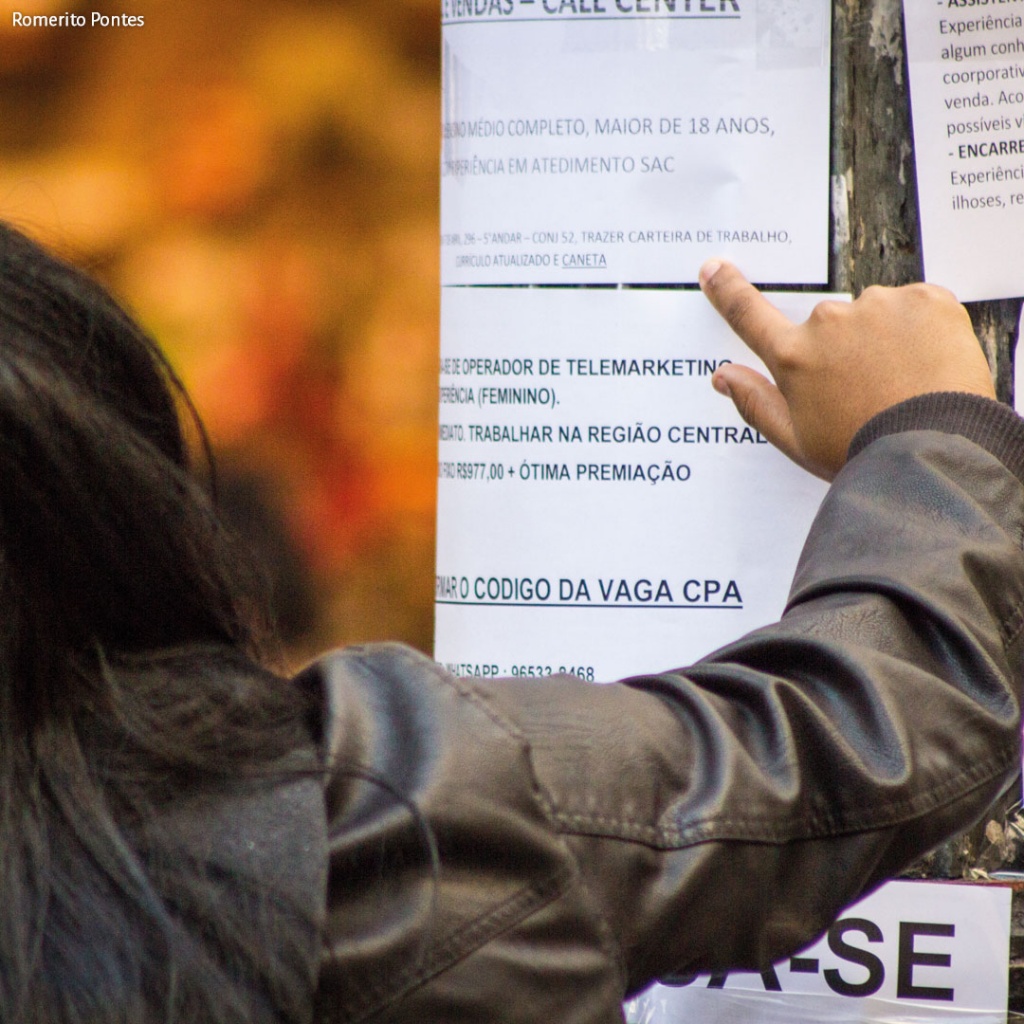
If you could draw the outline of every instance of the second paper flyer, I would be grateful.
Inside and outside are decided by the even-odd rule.
[[[802,541],[826,487],[776,452],[711,386],[711,372],[724,360],[756,361],[698,292],[572,289],[448,289],[443,293],[435,656],[458,675],[541,676],[565,670],[595,681],[683,665],[781,614]],[[804,319],[820,294],[774,294],[776,304],[795,319]]]

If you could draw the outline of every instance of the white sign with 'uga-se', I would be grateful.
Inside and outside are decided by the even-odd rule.
[[[763,972],[680,976],[650,990],[626,1006],[628,1024],[672,1024],[687,1021],[715,1024],[854,1024],[861,1022],[917,1024],[956,1020],[962,1024],[1005,1024],[1007,1011],[1011,889],[1003,886],[901,881],[888,884],[844,912],[815,945]]]

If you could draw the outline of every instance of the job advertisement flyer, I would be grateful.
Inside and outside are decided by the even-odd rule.
[[[444,289],[442,296],[435,657],[457,675],[538,676],[565,671],[596,681],[682,666],[781,614],[802,543],[826,486],[790,463],[738,417],[731,402],[713,390],[710,375],[725,360],[759,364],[696,290],[511,289]],[[771,297],[793,319],[804,320],[820,294],[776,294]]]
[[[1024,262],[1020,258],[1020,239],[1024,229],[1024,5],[1016,0],[989,4],[918,0],[904,5],[925,279],[950,288],[962,302],[1024,296]]]
[[[830,34],[831,5],[824,0],[443,0],[443,90],[441,180],[442,284],[692,283],[704,258],[720,254],[738,261],[754,281],[773,285],[827,281]]]
[[[655,986],[625,1007],[627,1024],[852,1024],[936,1024],[945,1020],[962,1024],[1005,1024],[1007,1013],[1011,889],[1001,886],[935,882],[899,881],[890,883],[845,911],[817,944],[759,974],[738,973],[678,977],[672,984]]]

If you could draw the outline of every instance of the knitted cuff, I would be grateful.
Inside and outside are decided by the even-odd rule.
[[[872,418],[855,434],[848,451],[848,459],[852,459],[873,441],[887,435],[913,430],[935,430],[958,434],[976,443],[1002,462],[1013,473],[1024,483],[1024,420],[1009,406],[975,394],[956,392],[935,392],[914,397],[890,407]]]

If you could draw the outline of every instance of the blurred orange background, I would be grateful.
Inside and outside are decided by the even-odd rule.
[[[438,0],[361,3],[336,0],[126,0],[124,6],[63,0],[2,0],[0,24],[0,215],[81,263],[107,283],[162,344],[193,396],[216,448],[226,508],[266,564],[293,662],[323,646],[369,639],[399,638],[428,651],[431,645],[437,414],[439,26]],[[27,14],[101,13],[142,16],[143,27],[14,27],[12,11]]]

